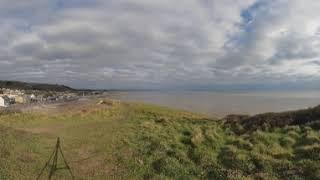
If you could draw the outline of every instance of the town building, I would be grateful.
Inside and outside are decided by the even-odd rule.
[[[16,103],[23,104],[28,102],[28,100],[26,96],[15,96],[14,98]]]
[[[6,96],[0,96],[0,107],[9,107],[10,105],[10,98]]]

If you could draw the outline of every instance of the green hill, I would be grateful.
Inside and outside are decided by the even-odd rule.
[[[63,106],[61,112],[46,112],[12,113],[0,116],[0,179],[35,179],[52,152],[57,136],[61,137],[64,154],[72,169],[76,179],[269,179],[320,179],[320,135],[318,121],[313,119],[311,123],[291,124],[254,129],[238,134],[237,130],[244,129],[243,125],[237,123],[238,129],[233,128],[224,120],[209,119],[201,115],[150,105],[106,102],[100,105],[93,104]],[[60,170],[54,175],[54,179],[66,179],[70,178],[66,170]]]
[[[0,80],[0,88],[16,89],[23,90],[34,90],[51,91],[72,91],[75,90],[65,85],[51,84],[36,83],[32,83],[17,81],[4,81]]]

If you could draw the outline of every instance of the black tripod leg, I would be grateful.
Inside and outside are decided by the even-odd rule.
[[[48,179],[51,180],[51,178],[53,175],[57,168],[58,154],[58,150],[56,146],[55,151],[55,152],[52,165],[49,173]]]
[[[49,164],[52,158],[55,153],[55,149],[50,156],[49,160],[46,162],[39,175],[37,176],[36,180],[39,180],[41,176],[43,173],[43,172]]]
[[[62,151],[61,146],[59,146],[59,149],[65,164],[70,173],[72,177],[73,180],[74,178],[74,176],[71,169],[66,160]]]

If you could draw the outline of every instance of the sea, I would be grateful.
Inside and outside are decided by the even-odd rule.
[[[229,114],[244,114],[251,115],[269,112],[279,112],[286,111],[309,108],[320,104],[320,91],[297,91],[287,92],[283,91],[275,92],[277,91],[267,92],[223,92],[201,91],[122,91],[120,92],[114,92],[112,97],[120,100],[132,102],[139,102],[159,105],[203,114],[213,117],[223,117]]]

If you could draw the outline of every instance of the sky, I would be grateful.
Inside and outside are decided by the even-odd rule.
[[[176,88],[187,89],[222,89],[226,88],[259,89],[299,89],[320,88],[320,1],[316,0],[154,0],[36,0],[22,1],[0,0],[0,79],[65,84],[77,88],[138,89]]]

